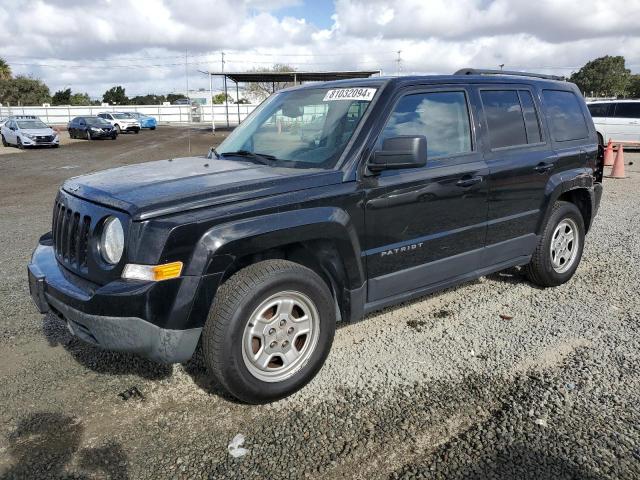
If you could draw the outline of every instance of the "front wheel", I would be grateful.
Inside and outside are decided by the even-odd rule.
[[[17,148],[20,149],[24,149],[24,146],[20,138],[18,136],[17,141]]]
[[[226,390],[240,400],[255,404],[278,400],[302,388],[317,374],[329,353],[335,330],[335,307],[333,298],[327,285],[319,275],[304,266],[286,260],[268,260],[251,265],[237,272],[219,288],[203,331],[202,345],[206,365]]]
[[[92,134],[90,130],[87,130],[86,135],[86,139],[89,140],[93,140],[93,138]]]
[[[121,134],[122,132],[121,127],[117,124],[116,123],[115,127],[118,134]]]
[[[4,147],[8,147],[9,145],[4,136],[2,135],[0,135],[1,137],[2,144]]]
[[[543,287],[558,286],[568,281],[574,274],[580,262],[584,245],[585,233],[584,221],[581,212],[574,203],[559,201],[553,206],[543,233],[540,238],[529,264],[525,267],[525,271],[530,281]]]

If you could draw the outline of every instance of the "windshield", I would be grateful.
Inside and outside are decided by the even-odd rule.
[[[45,124],[39,120],[18,120],[16,123],[20,129],[39,129],[50,128]]]
[[[296,168],[333,168],[364,114],[376,92],[375,88],[320,88],[288,91],[272,96],[253,112],[216,150],[219,155],[226,158],[234,156],[234,151],[244,162],[248,159],[276,166]]]
[[[88,125],[97,126],[110,126],[111,124],[105,120],[99,117],[85,117],[84,119]]]
[[[128,115],[129,114],[124,113],[115,113],[111,115],[116,119],[126,119],[133,118]]]

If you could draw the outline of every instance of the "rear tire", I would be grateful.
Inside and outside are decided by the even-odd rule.
[[[584,220],[580,211],[574,203],[560,201],[554,204],[546,225],[532,256],[530,263],[525,268],[525,273],[530,281],[542,287],[551,287],[560,285],[568,281],[574,274],[580,262],[584,246],[585,232]]]
[[[155,130],[156,128],[157,127],[154,126],[150,127],[150,130]]]
[[[202,334],[203,355],[208,369],[231,395],[247,403],[258,404],[278,400],[304,387],[320,370],[330,350],[335,330],[335,304],[327,284],[313,271],[301,265],[286,260],[268,260],[251,265],[237,272],[218,289]]]

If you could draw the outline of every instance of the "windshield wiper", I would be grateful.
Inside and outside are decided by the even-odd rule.
[[[246,157],[265,165],[271,165],[273,161],[277,161],[277,157],[267,154],[253,152],[246,150],[237,150],[239,151],[225,152],[218,154],[223,157],[228,155]]]

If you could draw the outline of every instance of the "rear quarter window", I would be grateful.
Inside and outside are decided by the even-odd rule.
[[[614,116],[616,117],[629,118],[640,119],[640,102],[621,102],[616,104]]]
[[[607,103],[599,103],[597,104],[588,104],[588,108],[592,117],[608,117],[609,108],[611,104]]]
[[[583,139],[588,136],[588,128],[581,107],[579,100],[573,92],[560,90],[543,90],[543,98],[547,116],[549,120],[552,138],[558,142]]]

